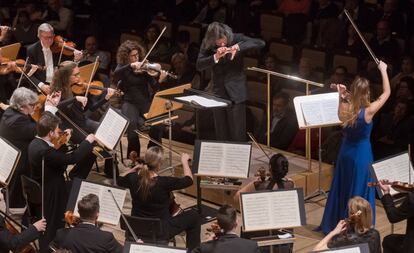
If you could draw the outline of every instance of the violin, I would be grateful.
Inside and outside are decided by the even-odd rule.
[[[81,83],[73,84],[71,87],[72,92],[76,95],[84,95],[87,89],[89,94],[93,95],[98,96],[102,94],[102,91],[107,90],[107,89],[103,84],[101,81],[92,81],[90,85],[89,86],[89,90],[88,88],[88,84],[86,83]],[[122,91],[118,90],[116,90],[114,95],[121,96],[124,94]]]
[[[47,98],[46,95],[40,94],[38,97],[38,101],[34,108],[34,110],[31,116],[34,121],[38,122],[40,118],[41,117],[44,110],[44,106]]]
[[[79,218],[75,216],[74,215],[73,211],[66,211],[64,214],[64,219],[66,223],[70,226],[74,226],[78,225],[81,221],[80,218]]]
[[[389,180],[381,180],[381,183],[387,185],[389,185],[395,190],[402,193],[413,192],[414,190],[414,184],[412,183],[403,182],[397,181],[390,182]],[[370,187],[374,187],[379,186],[379,183],[377,182],[369,182],[366,184]]]
[[[66,41],[62,36],[58,36],[58,35],[54,37],[54,41],[51,47],[50,48],[53,54],[54,53],[58,53],[62,52],[62,54],[68,56],[72,56],[74,52],[76,49],[76,45],[75,43],[71,41]]]
[[[134,70],[134,73],[141,73],[145,72],[149,75],[154,77],[159,75],[162,72],[166,73],[166,75],[173,79],[178,79],[178,76],[167,71],[162,69],[161,65],[158,63],[150,63],[147,61],[142,64],[142,66],[138,69]]]
[[[214,234],[213,239],[214,240],[218,239],[220,236],[224,235],[224,231],[222,230],[217,222],[214,222],[212,223],[210,228],[207,228],[207,231],[212,233]]]
[[[61,146],[67,144],[69,140],[69,134],[66,132],[59,129],[59,136],[57,137],[52,139],[51,142],[53,143],[54,147],[56,150],[60,149]]]
[[[259,177],[260,181],[258,181],[254,182],[255,187],[256,189],[258,188],[260,184],[264,183],[266,181],[266,177],[269,177],[270,175],[270,174],[264,167],[260,167],[256,172],[254,176]]]
[[[26,61],[22,59],[18,59],[14,61],[12,61],[6,58],[1,58],[0,69],[0,75],[4,75],[9,73],[12,72],[21,73],[22,69],[22,68],[26,66],[28,68],[37,67],[38,70],[45,70],[46,68],[47,67],[38,65],[30,64],[26,64]],[[16,66],[16,68],[10,68],[7,64],[11,62],[15,62]]]

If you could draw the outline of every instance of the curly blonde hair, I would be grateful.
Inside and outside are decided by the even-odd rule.
[[[117,63],[122,65],[129,64],[129,55],[131,51],[136,50],[137,50],[139,55],[139,59],[142,60],[145,56],[146,52],[145,47],[140,44],[139,42],[130,40],[127,40],[121,44],[118,49],[117,54]]]

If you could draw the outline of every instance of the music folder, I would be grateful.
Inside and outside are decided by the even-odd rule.
[[[8,186],[7,185],[9,184],[15,169],[17,165],[21,155],[21,151],[14,146],[8,141],[2,137],[0,137],[0,151],[1,149],[0,156],[0,184]]]
[[[324,252],[325,253],[365,253],[370,253],[369,247],[368,243],[365,243],[361,244],[357,244],[348,246],[333,248],[325,250],[315,251],[311,251],[310,253]]]
[[[244,232],[270,230],[284,228],[291,228],[306,225],[306,217],[304,205],[303,188],[297,188],[295,189],[285,189],[265,191],[251,192],[241,193],[240,198],[240,202]]]
[[[188,249],[182,248],[173,247],[161,245],[146,244],[144,243],[138,243],[126,241],[124,247],[123,253],[186,253]]]
[[[84,196],[92,193],[99,197],[100,209],[98,218],[98,222],[107,223],[107,224],[118,225],[121,214],[118,209],[112,197],[110,192],[108,190],[110,189],[114,196],[121,209],[124,204],[126,196],[127,190],[120,187],[110,186],[103,184],[75,178],[73,181],[67,205],[67,211],[73,211],[74,217],[79,217],[77,206],[78,201],[82,199]]]
[[[107,148],[110,150],[113,150],[119,142],[121,138],[126,130],[128,126],[129,122],[128,118],[116,110],[111,106],[110,106],[103,117],[101,121],[99,126],[96,131],[95,134],[96,139]]]
[[[192,169],[194,174],[202,176],[224,177],[229,178],[248,178],[250,165],[252,144],[245,142],[224,142],[200,140],[196,140],[194,150],[193,165]]]

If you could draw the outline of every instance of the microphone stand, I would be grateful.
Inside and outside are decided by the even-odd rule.
[[[111,195],[112,198],[116,205],[118,210],[120,213],[122,218],[127,226],[129,231],[133,237],[135,241],[135,242],[139,243],[140,241],[130,225],[126,218],[117,202],[111,189],[108,189],[108,191]]]

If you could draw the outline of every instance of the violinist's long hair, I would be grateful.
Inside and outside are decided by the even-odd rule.
[[[366,200],[358,196],[356,196],[349,200],[348,205],[348,210],[350,221],[350,225],[354,230],[357,234],[363,234],[367,232],[372,226],[372,211],[370,203]],[[358,211],[362,211],[360,215],[355,215]]]
[[[201,49],[207,50],[208,49],[214,49],[216,46],[216,40],[224,38],[228,39],[227,40],[227,44],[228,44],[232,43],[233,39],[233,32],[231,28],[225,24],[217,22],[212,22],[208,27],[203,40],[201,47]]]
[[[153,146],[146,150],[145,157],[144,156],[145,163],[138,171],[139,184],[138,189],[138,193],[142,201],[143,200],[147,200],[150,194],[150,190],[152,186],[156,183],[152,180],[150,172],[158,170],[162,162],[163,156],[163,152],[162,148],[157,146]]]
[[[270,182],[267,188],[269,189],[273,189],[274,185],[277,184],[279,188],[283,188],[283,180],[286,175],[287,175],[288,171],[289,163],[287,159],[284,155],[279,153],[280,154],[276,154],[271,157],[269,162],[271,175]]]
[[[127,40],[121,44],[118,49],[117,54],[117,64],[124,65],[125,65],[130,63],[129,58],[129,54],[132,52],[130,51],[137,50],[138,52],[140,62],[145,56],[146,52],[144,45],[143,47],[141,43],[138,43],[140,42],[130,40]]]
[[[369,82],[366,78],[360,77],[356,77],[351,85],[350,96],[349,106],[348,110],[344,112],[344,117],[345,119],[343,125],[344,127],[353,126],[355,125],[361,108],[367,108],[370,104],[370,87]]]
[[[60,64],[57,69],[54,73],[53,78],[51,84],[51,90],[52,92],[56,92],[61,91],[62,93],[61,95],[62,99],[65,99],[73,97],[73,94],[71,88],[70,79],[73,73],[73,71],[77,66],[76,62],[70,61],[65,61],[61,63]]]

